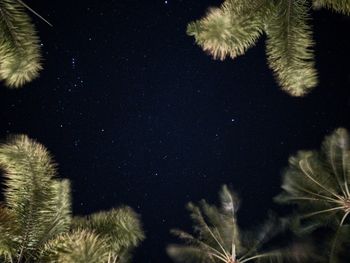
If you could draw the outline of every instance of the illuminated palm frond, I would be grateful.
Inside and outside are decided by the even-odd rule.
[[[345,14],[350,14],[350,0],[312,0],[292,0],[254,0],[250,1],[242,0],[225,0],[220,8],[211,8],[205,16],[197,21],[189,23],[187,30],[187,34],[194,37],[197,44],[214,57],[222,60],[227,57],[234,58],[245,53],[247,49],[253,46],[261,35],[265,32],[267,36],[266,49],[269,67],[273,70],[276,79],[283,90],[293,96],[303,96],[316,86],[318,82],[314,59],[312,29],[309,23],[311,6],[330,8]]]
[[[39,39],[30,18],[25,12],[26,6],[24,6],[22,1],[14,0],[0,0],[0,80],[4,81],[6,85],[12,88],[18,88],[31,81],[37,77],[42,68],[41,64],[40,43]]]
[[[185,245],[170,245],[167,249],[168,254],[177,262],[207,262],[241,263],[265,260],[279,262],[282,258],[281,253],[277,251],[262,253],[258,252],[266,238],[267,232],[261,235],[257,235],[255,240],[248,244],[246,239],[242,238],[237,224],[236,219],[236,213],[238,206],[238,198],[224,185],[220,193],[221,204],[220,208],[209,204],[204,200],[197,206],[191,203],[188,205],[194,225],[195,236],[180,230],[172,230],[173,233],[185,242]]]
[[[55,178],[56,174],[56,166],[47,150],[41,145],[23,135],[10,138],[7,143],[0,145],[0,167],[4,172],[5,182],[4,180],[5,189],[4,193],[5,199],[4,207],[0,210],[3,218],[0,218],[0,228],[2,228],[2,235],[6,236],[7,244],[10,244],[11,249],[9,257],[19,262],[23,259],[35,258],[38,252],[45,242],[60,233],[68,229],[70,216],[68,210],[70,209],[69,186],[66,181],[60,182]],[[10,225],[6,223],[6,217],[11,217]]]
[[[0,204],[0,261],[7,263],[38,262],[77,263],[120,263],[129,262],[132,250],[145,238],[138,215],[130,207],[124,207],[94,214],[85,218],[77,218],[72,222],[70,181],[66,180],[57,180],[56,175],[56,166],[47,150],[40,144],[23,135],[13,137],[4,144],[0,144],[0,169],[4,171],[5,199],[4,204]]]
[[[350,1],[348,0],[313,0],[313,7],[316,9],[323,8],[327,8],[335,11],[341,13],[348,15],[350,14]]]
[[[40,259],[41,262],[54,263],[107,263],[109,258],[109,252],[107,244],[107,240],[104,239],[95,233],[87,230],[77,230],[70,233],[66,233],[61,235],[50,241],[46,244],[44,248]]]
[[[304,96],[309,90],[317,85],[316,71],[314,67],[314,57],[312,49],[313,45],[312,34],[311,28],[307,23],[309,19],[308,11],[308,7],[305,0],[298,0],[292,1],[280,0],[275,3],[271,17],[266,25],[267,40],[266,45],[266,50],[268,59],[268,63],[270,67],[274,72],[277,80],[283,89],[293,96]]]
[[[349,260],[350,240],[350,225],[344,225],[339,227],[335,234],[335,235],[329,244],[327,251],[329,251],[329,263],[341,263],[346,262]]]
[[[188,35],[195,37],[196,43],[202,47],[204,51],[208,52],[210,54],[216,59],[220,59],[222,60],[228,56],[234,58],[245,53],[248,48],[255,44],[256,41],[263,31],[264,21],[266,18],[269,10],[267,0],[255,1],[249,1],[231,0],[229,1],[225,1],[220,8],[211,8],[203,19],[193,22],[188,25],[187,31]]]
[[[18,230],[15,224],[12,223],[14,219],[14,217],[10,210],[4,206],[0,206],[0,256],[0,260],[3,259],[7,262],[11,262],[13,258],[12,259],[13,255],[17,252],[13,249],[14,246],[13,237],[17,232]]]
[[[81,228],[93,231],[101,237],[105,239],[113,262],[125,262],[129,257],[133,249],[144,239],[144,235],[139,217],[130,207],[122,207],[108,211],[100,212],[84,217],[75,217],[73,223],[73,229],[77,229]]]
[[[320,222],[325,220],[342,225],[346,222],[350,212],[350,193],[349,189],[350,175],[350,153],[349,134],[345,129],[339,128],[324,140],[323,146],[320,152],[312,151],[302,151],[289,159],[289,167],[284,174],[282,187],[284,191],[275,199],[283,203],[290,203],[297,204],[304,218],[312,218],[316,221],[320,220]]]

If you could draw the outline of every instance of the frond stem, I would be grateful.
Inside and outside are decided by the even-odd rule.
[[[347,212],[346,212],[344,216],[343,215],[342,219],[340,223],[340,226],[342,226],[345,220],[350,213],[350,211],[349,211]]]
[[[347,197],[347,195],[344,189],[343,188],[342,183],[340,181],[338,173],[336,167],[334,158],[335,158],[334,154],[333,145],[332,143],[330,147],[331,155],[332,156],[330,156],[332,168],[334,172],[336,179],[337,182],[341,190],[345,197],[346,195]]]
[[[312,213],[307,214],[303,216],[304,218],[311,217],[318,214],[329,212],[337,210],[345,209],[344,208],[343,206],[339,206],[341,207],[337,207],[329,209],[322,210]]]
[[[302,170],[307,177],[308,178],[321,188],[332,195],[339,199],[342,199],[342,197],[333,192],[329,190],[324,186],[312,177],[309,173],[303,166],[303,163],[306,162],[307,167],[311,172],[313,175],[312,170],[308,161],[308,158],[305,159],[307,160],[301,160],[299,161],[299,165]]]
[[[266,257],[273,255],[275,254],[273,253],[265,253],[263,254],[257,255],[244,259],[241,261],[241,259],[238,260],[238,262],[243,263],[250,261],[254,259]]]

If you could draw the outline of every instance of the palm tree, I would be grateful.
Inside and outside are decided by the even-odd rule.
[[[283,192],[275,198],[276,201],[285,204],[297,204],[299,220],[302,220],[300,227],[302,233],[310,235],[314,235],[316,230],[322,227],[321,235],[325,242],[319,254],[323,256],[324,262],[335,263],[340,263],[349,258],[348,252],[350,241],[349,237],[350,229],[347,223],[350,212],[350,148],[349,135],[346,129],[339,128],[330,135],[326,137],[320,151],[301,151],[289,159],[289,166],[285,171],[282,184]]]
[[[281,252],[274,251],[262,253],[257,253],[266,239],[268,233],[271,229],[271,225],[262,233],[256,235],[253,241],[247,239],[245,235],[240,234],[239,228],[236,221],[236,213],[238,206],[238,198],[224,185],[220,193],[221,207],[219,208],[213,205],[209,205],[205,200],[202,200],[199,206],[189,203],[188,208],[191,213],[191,217],[194,223],[194,229],[198,237],[196,237],[188,233],[178,230],[171,230],[174,234],[185,241],[186,245],[170,245],[167,249],[168,254],[177,262],[207,262],[241,263],[250,262],[256,260],[276,260],[278,263],[281,258]]]
[[[325,7],[344,14],[350,15],[350,0],[254,0],[250,1],[242,0],[225,0],[220,8],[211,8],[203,18],[188,25],[187,34],[195,37],[196,43],[216,59],[223,59],[227,57],[235,58],[245,53],[247,49],[253,46],[263,33],[267,34],[266,50],[269,66],[273,71],[280,86],[292,96],[303,96],[317,85],[317,73],[315,68],[313,47],[312,30],[309,24],[310,19],[309,8],[312,4],[315,9]]]
[[[289,165],[284,174],[282,187],[284,191],[275,199],[282,203],[290,203],[298,205],[300,212],[304,218],[308,218],[313,217],[314,221],[331,221],[341,226],[345,223],[347,218],[350,213],[350,184],[350,152],[349,135],[346,129],[339,128],[329,136],[325,138],[321,151],[301,151],[289,159]]]
[[[4,172],[5,181],[4,202],[0,204],[0,259],[5,263],[43,262],[52,263],[121,263],[128,262],[131,250],[139,244],[144,238],[138,215],[129,207],[116,208],[110,211],[97,213],[85,218],[81,217],[72,219],[70,185],[69,180],[59,180],[56,175],[56,166],[47,150],[40,144],[23,135],[11,137],[6,144],[0,144],[0,167]]]
[[[18,88],[38,77],[39,73],[42,68],[41,61],[40,42],[33,24],[30,18],[25,11],[27,9],[49,24],[49,23],[21,0],[0,0],[0,80],[4,81],[6,86],[13,88]]]
[[[70,195],[69,182],[65,180],[60,180],[56,178],[56,166],[47,150],[41,145],[25,136],[21,135],[10,138],[9,142],[0,146],[0,166],[4,171],[5,183],[4,181],[5,189],[4,194],[5,200],[0,209],[0,227],[1,231],[0,240],[0,256],[3,256],[7,262],[25,262],[32,258],[36,258],[40,250],[46,241],[63,232],[68,231],[70,223]]]

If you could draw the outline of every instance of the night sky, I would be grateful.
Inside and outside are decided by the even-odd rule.
[[[147,238],[136,251],[134,262],[171,262],[165,253],[165,246],[174,240],[168,230],[175,227],[189,230],[191,223],[184,205],[189,201],[196,201],[203,198],[216,203],[218,190],[223,183],[231,184],[242,200],[239,215],[240,225],[247,227],[261,223],[270,209],[279,210],[271,200],[280,190],[280,176],[289,156],[298,150],[318,148],[324,136],[340,126],[350,129],[350,77],[348,61],[350,56],[349,18],[326,10],[313,13],[314,37],[316,41],[316,65],[320,75],[320,85],[305,98],[292,98],[280,90],[266,64],[263,38],[245,55],[234,60],[215,61],[203,52],[185,32],[187,23],[202,16],[209,6],[219,5],[222,1],[196,0],[139,1],[133,0],[104,1],[78,0],[74,1],[25,1],[53,24],[52,28],[33,16],[42,42],[44,68],[39,79],[18,90],[8,90],[0,83],[0,139],[5,139],[8,134],[24,133],[44,144],[54,156],[59,166],[60,176],[72,180],[75,214],[86,214],[124,204],[129,205],[141,214]]]

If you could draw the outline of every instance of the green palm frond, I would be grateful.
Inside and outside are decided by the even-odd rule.
[[[316,9],[323,8],[327,8],[343,14],[350,15],[350,1],[348,0],[313,0],[313,7]]]
[[[132,250],[144,239],[144,235],[139,217],[130,207],[123,207],[104,212],[96,213],[86,217],[79,217],[72,219],[70,180],[60,180],[56,178],[56,166],[47,150],[40,144],[23,135],[11,137],[6,143],[0,145],[0,168],[4,176],[4,193],[5,201],[0,206],[0,261],[6,263],[38,262],[75,263],[121,263],[130,262]]]
[[[38,77],[40,70],[42,69],[41,62],[40,46],[39,39],[30,18],[25,11],[26,7],[17,0],[0,0],[0,80],[4,81],[6,85],[12,88],[18,88]]]
[[[201,46],[203,50],[209,53],[216,59],[220,59],[222,60],[228,56],[234,58],[245,53],[247,49],[253,45],[259,37],[263,31],[264,21],[266,18],[269,10],[267,0],[249,1],[229,0],[231,1],[225,1],[220,8],[211,8],[203,19],[193,22],[188,25],[187,31],[188,35],[195,37],[197,44]]]
[[[290,203],[297,204],[305,218],[312,217],[317,218],[322,221],[326,220],[343,225],[350,213],[350,194],[349,190],[350,174],[350,148],[348,132],[344,129],[340,128],[333,132],[330,136],[326,137],[320,152],[312,151],[304,151],[300,152],[295,156],[290,158],[289,162],[290,164],[284,175],[282,187],[284,191],[275,199],[282,203]]]
[[[64,218],[68,217],[67,209],[70,205],[68,200],[67,183],[63,181],[59,183],[55,178],[56,174],[56,166],[47,150],[40,144],[23,135],[10,138],[7,143],[0,145],[0,168],[4,170],[5,182],[4,180],[5,189],[4,193],[6,209],[10,212],[13,219],[11,223],[16,230],[11,236],[12,247],[16,254],[12,257],[26,258],[33,258],[44,242],[65,229],[69,220]]]
[[[281,253],[277,251],[273,251],[265,253],[259,253],[257,248],[261,245],[260,242],[252,242],[256,244],[250,247],[241,244],[245,241],[241,236],[236,220],[236,212],[238,204],[238,198],[224,185],[220,193],[221,201],[221,206],[220,208],[207,204],[204,199],[198,207],[191,203],[187,206],[191,213],[191,217],[194,223],[194,228],[195,236],[179,230],[174,230],[171,232],[184,241],[186,245],[172,245],[168,246],[167,251],[171,258],[178,262],[215,262],[233,263],[238,262],[242,263],[249,262],[256,260],[265,260],[278,262],[281,258]]]
[[[125,259],[129,257],[129,253],[144,239],[144,235],[139,217],[130,207],[122,207],[108,211],[95,213],[86,217],[76,217],[73,221],[73,229],[81,228],[93,231],[106,240],[113,259],[116,262],[124,262]]]
[[[310,19],[310,6],[330,8],[345,14],[350,14],[350,0],[313,0],[313,2],[305,0],[278,0],[274,1],[264,0],[225,0],[220,8],[211,8],[205,16],[199,20],[188,24],[187,34],[194,37],[197,44],[205,51],[214,57],[222,60],[228,57],[234,58],[245,53],[247,49],[253,46],[261,35],[265,32],[267,36],[266,50],[269,66],[272,70],[278,83],[284,91],[293,96],[303,96],[318,84],[317,75],[314,59],[312,29],[309,23]]]
[[[95,233],[91,231],[85,230],[76,230],[71,233],[67,233],[63,234],[48,242],[45,246],[42,252],[41,259],[40,257],[41,262],[56,263],[107,263],[109,258],[109,249],[106,240]]]
[[[45,244],[48,241],[53,237],[65,232],[69,231],[71,225],[72,217],[71,198],[70,181],[66,179],[62,180],[55,180],[51,183],[53,183],[54,198],[52,204],[55,208],[55,212],[51,220],[50,225],[47,225],[47,229],[45,229],[45,235],[40,242],[41,245]]]
[[[316,71],[314,67],[314,56],[311,48],[313,47],[312,32],[310,26],[306,23],[309,19],[308,11],[308,7],[305,0],[294,0],[296,1],[278,0],[276,3],[271,17],[266,25],[267,40],[266,47],[269,66],[274,71],[276,78],[283,89],[293,96],[304,96],[309,90],[317,85]]]
[[[339,227],[334,236],[329,245],[328,251],[330,251],[329,254],[329,263],[340,263],[347,262],[349,259],[350,239],[349,240],[350,232],[350,225],[344,225]]]
[[[11,223],[14,221],[14,217],[10,210],[8,209],[4,206],[0,205],[0,257],[0,261],[2,258],[6,261],[10,261],[15,252],[13,248],[14,244],[12,238],[17,232],[18,231],[15,224]]]

